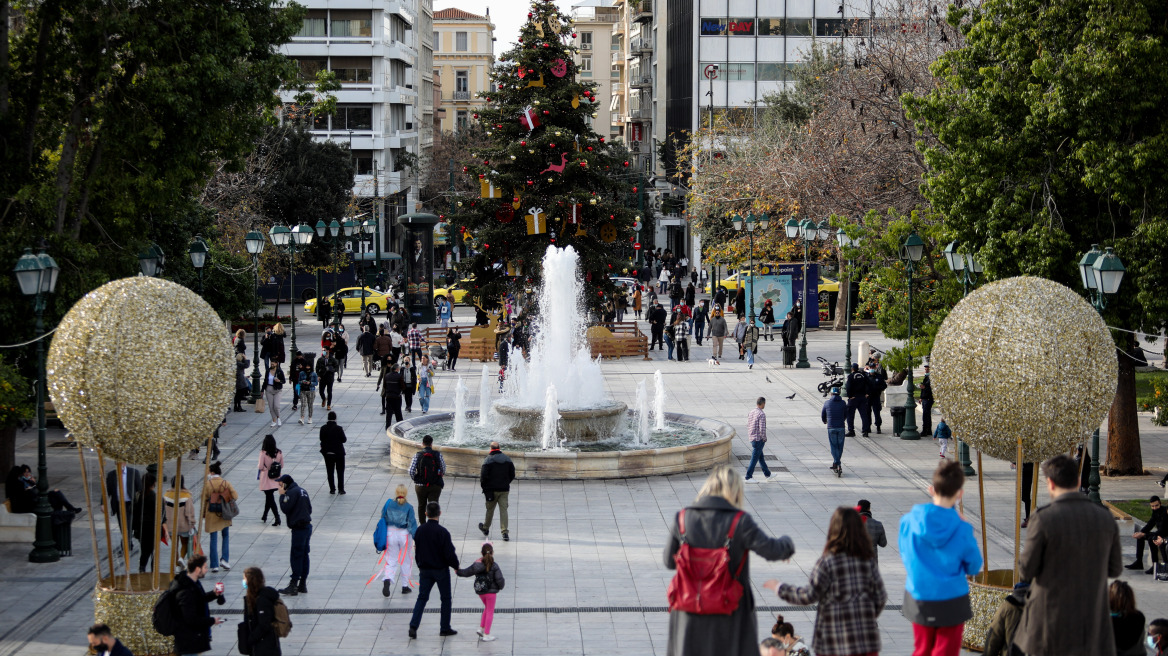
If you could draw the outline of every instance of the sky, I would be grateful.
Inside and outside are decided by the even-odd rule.
[[[496,39],[494,53],[497,57],[510,48],[516,41],[522,26],[527,20],[526,15],[530,4],[523,0],[433,0],[433,11],[452,7],[484,16],[489,6],[491,19],[495,27],[494,35]],[[562,13],[570,14],[572,4],[576,4],[580,0],[555,0]]]

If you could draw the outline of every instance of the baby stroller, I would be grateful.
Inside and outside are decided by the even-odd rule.
[[[447,370],[447,352],[445,347],[440,344],[431,343],[429,349],[430,357],[432,362],[440,362],[443,370]]]

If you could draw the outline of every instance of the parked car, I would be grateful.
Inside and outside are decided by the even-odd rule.
[[[330,303],[334,303],[336,298],[340,297],[343,301],[346,313],[361,313],[362,292],[360,287],[351,287],[342,289],[327,297]],[[389,296],[366,286],[365,291],[365,307],[369,309],[372,314],[377,314],[383,309],[387,308],[391,300]],[[312,315],[316,312],[317,298],[310,298],[304,304],[304,311]]]
[[[453,304],[458,305],[463,305],[468,304],[467,295],[469,293],[468,289],[473,285],[473,279],[462,279],[449,286],[434,289],[433,294],[433,299],[436,307],[440,299],[451,299]]]

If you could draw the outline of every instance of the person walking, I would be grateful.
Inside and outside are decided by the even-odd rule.
[[[284,373],[278,361],[273,361],[264,379],[261,390],[271,418],[271,427],[277,427],[282,425],[279,406],[280,392],[286,381]]]
[[[830,469],[839,476],[843,474],[841,461],[845,440],[845,420],[848,408],[846,403],[841,399],[838,387],[832,387],[830,395],[821,410],[821,420],[827,426],[829,443],[833,461]]]
[[[98,656],[133,656],[132,652],[113,636],[112,631],[109,626],[103,623],[97,623],[88,628],[87,637],[90,650]]]
[[[135,495],[134,510],[134,516],[140,519],[134,524],[133,531],[134,537],[138,539],[140,547],[139,564],[139,573],[145,573],[154,553],[155,545],[155,513],[157,497],[155,489],[156,479],[153,474],[148,473],[143,476],[143,488]],[[164,515],[162,519],[161,536],[164,543],[169,542],[167,526]]]
[[[230,570],[229,530],[232,525],[232,519],[222,517],[224,505],[239,499],[239,495],[231,483],[222,477],[221,463],[215,462],[208,466],[209,473],[207,480],[203,487],[202,494],[203,522],[210,539],[210,560],[211,572],[218,572],[220,568]],[[222,558],[219,558],[218,539],[222,535]]]
[[[376,353],[374,346],[376,338],[370,330],[368,325],[361,326],[361,334],[358,338],[356,345],[357,352],[361,356],[364,370],[366,377],[371,377],[373,369],[373,364]]]
[[[701,346],[705,328],[709,315],[709,304],[708,300],[702,300],[700,304],[694,309],[692,319],[692,327],[696,345]]]
[[[772,475],[766,463],[763,450],[767,440],[765,406],[767,400],[763,397],[758,397],[755,408],[748,414],[747,423],[748,436],[752,449],[752,455],[745,476],[745,482],[758,482],[753,477],[755,466],[760,464],[766,480],[770,480]]]
[[[743,348],[748,366],[748,369],[752,369],[757,351],[759,338],[759,331],[757,326],[752,322],[746,323],[746,326],[743,343]]]
[[[277,447],[274,435],[268,433],[263,439],[257,466],[257,477],[259,489],[265,494],[265,501],[261,521],[266,523],[269,509],[274,517],[273,526],[280,526],[281,522],[279,509],[276,503],[275,494],[279,487],[278,480],[282,474],[284,463],[284,458],[282,453]]]
[[[762,339],[773,341],[772,329],[775,322],[774,311],[772,299],[766,299],[760,312],[759,318],[763,325],[763,330]]]
[[[693,282],[690,282],[686,287],[684,296],[685,304],[692,308],[696,303],[696,288]]]
[[[328,351],[324,351],[317,360],[315,368],[319,383],[319,397],[321,400],[323,409],[331,410],[333,395],[333,387],[337,371],[337,364],[335,359]]]
[[[192,557],[186,564],[186,572],[175,575],[168,589],[174,593],[175,605],[179,615],[176,619],[174,638],[175,652],[181,656],[194,655],[209,651],[211,647],[211,627],[225,622],[222,617],[211,617],[209,603],[214,600],[219,606],[226,603],[222,590],[218,588],[210,592],[204,591],[201,582],[208,572],[207,557],[202,555]]]
[[[746,315],[746,299],[745,286],[740,282],[735,294],[734,307],[738,321],[743,321]]]
[[[375,360],[383,370],[387,365],[389,356],[392,351],[392,341],[387,327],[383,325],[374,341]]]
[[[899,522],[899,549],[907,572],[902,614],[913,624],[914,649],[913,656],[957,656],[961,650],[964,623],[972,617],[968,579],[981,571],[983,560],[971,525],[964,520],[955,508],[962,496],[965,479],[961,463],[946,460],[934,471],[929,492],[933,499],[932,503],[915,505]]]
[[[500,529],[504,541],[509,541],[509,524],[508,509],[510,484],[515,478],[515,468],[512,460],[501,451],[499,442],[493,440],[490,444],[490,450],[481,467],[480,474],[480,485],[485,497],[486,514],[484,522],[477,524],[484,536],[488,536],[496,506],[500,515]]]
[[[725,308],[728,297],[727,291],[724,286],[718,285],[713,298],[715,307],[720,308]]]
[[[728,326],[720,306],[716,306],[710,321],[710,337],[712,341],[711,352],[711,357],[716,360],[720,360],[723,354],[723,345],[725,338],[728,334]]]
[[[930,367],[927,363],[924,367],[924,376],[919,385],[919,397],[921,409],[921,434],[932,434],[932,427],[931,410],[934,403],[934,398],[931,384]]]
[[[438,314],[440,322],[440,326],[443,330],[447,329],[451,320],[453,311],[451,303],[447,299],[443,298],[440,302],[438,309]]]
[[[744,360],[745,356],[744,343],[745,345],[747,330],[747,325],[740,317],[734,330],[733,334],[739,353],[739,360]]]
[[[402,595],[411,593],[410,582],[412,571],[412,565],[410,553],[410,541],[414,538],[418,525],[414,509],[407,501],[407,487],[403,484],[398,484],[395,489],[395,497],[388,500],[383,506],[381,517],[386,526],[386,546],[382,593],[384,597],[390,597],[396,574],[402,583]]]
[[[119,525],[122,532],[129,540],[133,537],[134,519],[134,498],[143,488],[143,480],[142,473],[137,469],[124,464],[118,469],[113,469],[106,473],[106,493],[110,506],[110,512]],[[24,484],[25,489],[34,489],[34,485]],[[122,515],[122,501],[124,501],[125,516]],[[30,470],[28,478],[35,482]],[[121,479],[121,487],[119,487],[119,470]],[[13,498],[13,494],[9,494],[9,498]],[[131,547],[134,545],[130,540]]]
[[[174,488],[169,486],[162,491],[164,507],[164,522],[173,528],[173,533],[179,542],[179,551],[178,562],[180,568],[184,568],[189,559],[194,555],[192,544],[197,537],[197,529],[193,498],[190,492],[185,488],[185,477],[180,477],[177,501]]]
[[[677,354],[677,361],[689,361],[688,324],[684,316],[679,314],[675,324],[674,337]]]
[[[266,585],[265,578],[261,569],[257,567],[248,567],[244,572],[242,584],[244,592],[244,618],[248,625],[249,655],[254,656],[281,656],[279,636],[274,625],[276,621],[276,606],[279,602],[279,593],[273,588]]]
[[[859,369],[857,363],[851,363],[851,372],[846,379],[844,392],[847,399],[848,416],[846,437],[855,437],[855,417],[857,412],[860,414],[862,433],[865,438],[870,433],[869,416],[867,412],[868,379]]]
[[[346,366],[349,349],[347,339],[343,325],[337,325],[336,340],[333,345],[331,350],[331,354],[336,364],[336,382],[343,382],[343,373]]]
[[[243,353],[236,353],[236,377],[235,394],[233,402],[233,412],[245,412],[242,403],[250,395],[250,384],[247,374],[247,369],[252,365]]]
[[[663,266],[657,277],[658,283],[658,294],[664,294],[667,292],[667,288],[670,278],[670,271]]]
[[[887,547],[888,543],[886,533],[883,524],[872,516],[870,502],[866,499],[862,499],[857,502],[856,509],[860,515],[867,531],[873,546],[873,558],[878,567],[879,558],[878,549]]]
[[[667,313],[659,302],[654,304],[648,314],[651,334],[649,350],[652,351],[655,347],[664,351],[664,334],[667,317]]]
[[[433,383],[435,372],[434,366],[430,360],[429,356],[423,355],[418,370],[418,398],[423,416],[428,413],[431,398],[433,390]]]
[[[456,324],[448,333],[446,338],[448,358],[447,359],[447,369],[453,371],[455,370],[459,352],[461,347],[461,340],[462,336],[459,328]]]
[[[468,567],[456,570],[457,575],[461,577],[474,577],[474,589],[484,606],[480,621],[480,627],[476,632],[480,639],[485,642],[497,640],[490,632],[492,626],[497,594],[505,587],[505,581],[501,569],[495,560],[493,546],[490,542],[484,542],[480,551],[481,557]]]
[[[383,368],[381,379],[379,383],[382,399],[382,414],[386,414],[385,428],[390,428],[395,417],[398,422],[403,421],[402,410],[402,394],[404,390],[404,380],[397,364],[393,363]]]
[[[311,522],[311,502],[307,492],[296,484],[292,476],[284,473],[279,479],[280,507],[286,518],[291,533],[290,556],[291,581],[287,587],[278,592],[289,597],[308,592],[306,586],[306,579],[310,571],[310,540],[313,529]]]
[[[407,354],[403,354],[398,371],[402,374],[403,386],[402,391],[405,409],[405,413],[412,413],[412,409],[414,393],[417,385],[416,380],[416,370],[415,361]]]
[[[664,341],[667,348],[667,360],[674,360],[674,352],[676,344],[676,338],[677,324],[680,320],[679,312],[673,311],[667,323],[664,333]]]
[[[272,361],[282,364],[287,361],[287,355],[285,349],[285,338],[286,332],[283,324],[278,322],[271,328],[270,332],[265,335],[267,343],[266,345],[268,353],[265,363]],[[260,346],[265,346],[262,342]]]
[[[344,445],[348,441],[344,429],[336,423],[337,416],[336,412],[330,411],[327,417],[328,421],[320,427],[319,433],[320,451],[323,457],[326,470],[326,474],[331,494],[345,494],[344,477],[346,451]]]
[[[687,549],[712,549],[724,547],[728,550],[728,570],[742,587],[742,595],[735,609],[728,615],[697,614],[676,606],[674,597],[670,596],[669,634],[666,653],[670,656],[755,656],[759,654],[757,621],[750,577],[749,551],[769,561],[787,560],[795,554],[794,542],[788,537],[770,537],[743,509],[745,492],[742,476],[731,466],[724,463],[714,466],[693,502],[678,513],[671,524],[668,543],[664,551],[664,567],[673,570],[686,562],[678,557],[684,543]],[[684,576],[679,570],[675,580]]]
[[[1015,644],[1028,656],[1112,655],[1116,652],[1108,608],[1107,579],[1117,577],[1123,572],[1122,553],[1117,524],[1107,509],[1092,502],[1078,490],[1079,473],[1075,461],[1062,453],[1042,464],[1042,473],[1046,475],[1051,503],[1034,511],[1027,530],[1026,545],[1019,562],[1019,578],[1031,581],[1031,592],[1015,637]]]
[[[939,451],[939,457],[945,459],[949,443],[952,437],[952,433],[950,428],[946,422],[944,416],[942,416],[933,434],[934,440],[938,443]],[[1029,515],[1029,493],[1027,492],[1025,496],[1027,496],[1026,503],[1027,508],[1024,517],[1024,521]],[[1033,472],[1033,463],[1026,463],[1031,469]]]
[[[319,380],[318,374],[310,368],[306,368],[299,373],[298,387],[298,391],[301,401],[300,406],[298,424],[305,425],[305,415],[307,412],[307,424],[312,425],[314,406]]]
[[[430,501],[438,502],[444,485],[444,478],[446,467],[444,459],[441,453],[433,448],[433,437],[428,434],[422,437],[423,449],[417,452],[412,459],[409,469],[409,476],[414,483],[419,508],[425,508]]]
[[[851,507],[838,507],[831,517],[823,553],[814,565],[807,586],[796,586],[774,580],[767,580],[762,587],[775,591],[780,598],[790,603],[801,605],[817,604],[817,611],[812,646],[816,654],[839,656],[862,656],[878,654],[882,647],[877,619],[887,602],[887,594],[873,556],[874,552],[859,514]]]
[[[422,355],[422,333],[418,328],[418,324],[415,322],[411,324],[406,336],[406,341],[409,351],[409,355],[411,359],[411,364],[415,363]]]
[[[294,414],[299,407],[300,393],[299,385],[300,373],[306,371],[313,371],[313,368],[305,357],[305,353],[298,351],[293,358],[288,369],[288,378],[287,382],[291,384],[292,398],[291,408]]]
[[[633,291],[633,307],[636,319],[640,321],[642,311],[643,295],[641,285],[637,284]]]
[[[459,565],[458,558],[449,532],[439,524],[441,509],[438,503],[430,502],[426,508],[427,521],[415,531],[415,555],[419,573],[419,589],[409,626],[409,636],[412,640],[417,637],[417,632],[432,589],[436,584],[440,597],[440,637],[452,636],[458,634],[451,626],[452,601],[450,577],[450,569],[458,569]]]

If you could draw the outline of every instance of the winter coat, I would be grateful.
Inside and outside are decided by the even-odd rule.
[[[773,305],[765,305],[765,303],[760,313],[760,318],[761,322],[768,325],[775,323]]]
[[[709,335],[712,337],[725,337],[728,333],[728,328],[726,320],[723,316],[715,316],[710,319],[709,324]]]
[[[789,537],[771,537],[765,534],[748,513],[743,513],[730,546],[730,572],[736,571],[741,563],[741,571],[736,579],[743,584],[744,590],[737,609],[729,615],[700,615],[671,610],[667,651],[670,656],[755,656],[759,653],[755,606],[750,579],[750,562],[742,560],[752,551],[769,561],[789,559],[794,553],[794,544]],[[713,548],[723,545],[734,517],[739,509],[722,497],[705,496],[685,508],[686,541],[694,547]],[[669,539],[663,555],[667,569],[676,569],[675,557],[682,545],[676,515],[671,523]]]
[[[952,438],[952,431],[946,422],[942,421],[935,428],[933,437],[936,439],[941,439],[948,440]]]
[[[830,429],[841,429],[845,427],[845,421],[847,413],[847,403],[837,394],[832,394],[829,399],[825,402],[821,410],[821,419],[825,425]]]
[[[887,601],[886,591],[875,560],[864,560],[841,553],[826,553],[819,558],[811,570],[808,586],[779,585],[778,596],[788,602],[801,605],[818,604],[812,645],[816,653],[825,656],[845,656],[878,653],[881,647],[880,633],[877,620]]]
[[[273,587],[265,587],[258,593],[254,609],[248,608],[245,596],[245,617],[250,625],[250,632],[251,656],[281,656],[279,637],[272,624],[275,620],[275,605],[280,595]]]
[[[1122,552],[1118,528],[1110,512],[1078,492],[1065,492],[1050,503],[1035,510],[1029,519],[1025,548],[1019,562],[1020,578],[1031,581],[1030,594],[1014,642],[1027,654],[1033,656],[1113,656],[1116,650],[1109,614],[1108,579],[1118,577],[1123,571]]]
[[[868,394],[869,381],[866,375],[861,371],[856,371],[848,374],[844,388],[844,394],[848,399],[864,397],[866,398]]]
[[[509,485],[515,478],[515,468],[512,460],[500,450],[492,450],[484,461],[480,473],[480,483],[482,492],[509,491]]]
[[[236,365],[236,391],[248,389],[248,383],[247,370],[251,365],[250,361],[246,358],[242,360],[237,360]]]
[[[504,588],[505,584],[505,580],[497,562],[493,562],[488,576],[489,584],[487,590],[481,594],[496,594]],[[487,571],[486,567],[480,558],[473,562],[470,566],[456,570],[456,574],[461,577],[474,577]]]
[[[323,454],[346,455],[344,443],[348,440],[343,428],[337,424],[335,420],[329,420],[327,423],[321,426],[319,431],[320,451]]]
[[[685,294],[684,298],[687,305],[691,307],[695,305],[695,301],[696,291],[695,286],[691,283],[686,287]]]
[[[287,525],[291,530],[306,528],[311,524],[311,515],[312,509],[310,499],[305,489],[294,483],[285,489],[285,493],[280,496],[279,505],[286,518]]]
[[[725,289],[718,288],[716,292],[714,297],[714,301],[715,305],[724,307],[727,299],[727,294]]]
[[[376,337],[370,332],[363,332],[358,338],[356,346],[357,351],[361,356],[372,355],[375,353],[374,344]]]
[[[257,466],[259,473],[259,489],[262,491],[278,489],[278,482],[273,480],[268,477],[268,471],[272,462],[278,462],[283,469],[284,461],[282,451],[278,450],[274,459],[261,449]]]
[[[155,518],[157,497],[153,490],[142,490],[135,496],[133,514],[136,519],[133,528],[133,536],[141,541],[149,543],[154,542],[155,526]],[[167,524],[165,514],[162,518],[163,525]]]
[[[281,367],[277,367],[274,377],[274,384],[270,386],[275,390],[281,390],[286,380],[285,375]],[[262,374],[262,381],[261,391],[266,391],[269,386],[268,379],[271,374],[270,370]]]
[[[232,525],[232,521],[223,518],[217,513],[207,510],[209,503],[216,502],[225,504],[228,500],[238,500],[239,496],[237,492],[230,482],[217,475],[211,474],[204,486],[202,492],[202,507],[204,511],[204,525],[208,533],[218,532]]]
[[[415,560],[419,569],[432,569],[443,570],[449,568],[458,569],[459,563],[449,531],[440,525],[436,519],[429,519],[415,531]]]
[[[746,331],[747,326],[745,322],[740,322],[736,326],[734,330],[734,337],[735,341],[741,344],[745,341],[746,337],[747,329]]]
[[[267,342],[265,346],[268,356],[270,360],[282,363],[286,361],[286,357],[284,336],[273,333],[265,337]]]
[[[879,521],[874,519],[870,513],[864,512],[860,513],[873,546],[874,560],[878,563],[878,555],[880,547],[887,547],[888,542],[883,524]]]
[[[700,328],[705,326],[708,316],[708,310],[703,306],[699,306],[694,309],[692,317],[695,327]]]
[[[174,489],[169,487],[163,491],[165,521],[175,534],[191,534],[196,527],[196,518],[193,497],[187,489],[181,489],[179,493],[179,512],[176,520],[175,514]]]
[[[923,378],[918,386],[920,391],[919,394],[919,399],[923,401],[927,400],[932,402],[934,399],[930,375],[926,374]]]
[[[951,626],[965,622],[972,616],[969,598],[968,576],[973,576],[981,570],[983,560],[971,525],[963,520],[955,508],[947,508],[931,503],[915,505],[899,522],[899,549],[907,573],[903,615],[915,624],[933,627]]]
[[[387,528],[398,528],[407,530],[412,539],[415,535],[418,525],[415,512],[413,506],[407,502],[398,504],[396,499],[391,498],[384,504],[381,519],[385,521]]]
[[[176,623],[176,631],[174,636],[175,652],[181,654],[191,654],[205,652],[210,650],[211,635],[210,630],[215,622],[209,611],[208,603],[214,600],[221,602],[222,598],[214,593],[205,591],[200,583],[191,579],[189,575],[183,573],[175,576],[170,585],[170,589],[176,591],[176,599],[179,612]]]
[[[984,642],[983,656],[1010,656],[1012,641],[1021,618],[1024,602],[1018,599],[1015,594],[1010,594],[1002,602],[996,611],[986,635]]]
[[[388,334],[383,333],[375,338],[374,343],[374,352],[379,358],[383,358],[387,356],[391,353],[392,345],[392,341]]]
[[[332,383],[335,379],[338,366],[335,358],[327,354],[323,354],[316,362],[315,371],[321,383],[326,384]]]

